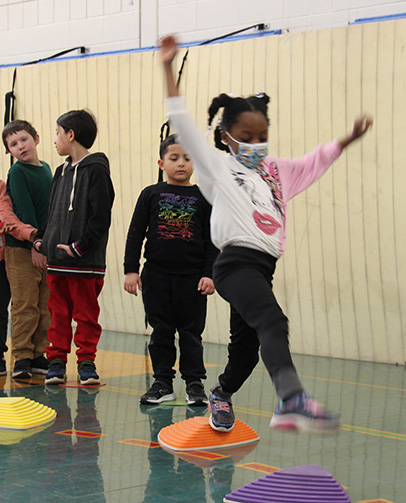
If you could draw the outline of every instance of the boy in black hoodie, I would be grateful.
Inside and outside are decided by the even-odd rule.
[[[106,248],[111,220],[111,210],[114,198],[114,190],[110,176],[109,161],[103,153],[90,154],[88,150],[93,144],[97,134],[97,127],[94,117],[86,110],[75,110],[63,114],[57,121],[55,145],[59,155],[68,157],[63,165],[58,168],[53,179],[48,212],[48,218],[45,230],[33,244],[36,249],[47,256],[47,281],[50,288],[49,308],[51,315],[51,325],[48,331],[50,345],[47,349],[47,357],[51,364],[44,384],[58,384],[66,381],[66,368],[67,356],[71,350],[72,337],[77,348],[78,378],[82,384],[100,384],[94,361],[101,330],[98,320],[100,310],[98,298],[103,286],[106,264]],[[71,328],[72,318],[78,323],[74,336]]]

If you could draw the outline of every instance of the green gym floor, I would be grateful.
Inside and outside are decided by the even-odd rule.
[[[147,336],[103,332],[96,363],[105,386],[87,389],[70,387],[44,386],[41,379],[14,381],[9,375],[0,378],[0,396],[22,396],[46,405],[57,411],[56,421],[46,428],[21,432],[0,430],[0,501],[17,503],[38,502],[134,503],[207,502],[221,503],[225,495],[275,470],[311,464],[320,465],[329,471],[345,488],[352,502],[383,502],[406,503],[406,369],[399,366],[295,355],[294,360],[307,391],[333,410],[340,410],[343,425],[337,433],[323,435],[273,431],[269,430],[269,421],[276,404],[276,398],[270,380],[261,362],[244,386],[234,397],[235,414],[259,434],[260,441],[247,447],[212,453],[171,454],[156,444],[158,431],[167,425],[199,415],[209,415],[206,408],[191,408],[180,402],[184,397],[184,385],[178,376],[175,382],[175,391],[179,398],[178,405],[140,406],[138,398],[151,384],[150,364],[147,355]],[[208,375],[206,390],[214,383],[226,360],[227,346],[205,344],[205,353]],[[68,382],[76,379],[73,354],[68,370]]]

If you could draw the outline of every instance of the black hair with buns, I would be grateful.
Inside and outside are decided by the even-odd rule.
[[[213,99],[208,111],[209,116],[208,123],[211,128],[213,120],[220,108],[223,108],[223,114],[221,120],[214,130],[215,145],[218,149],[228,151],[228,146],[222,142],[221,135],[221,131],[229,131],[232,125],[236,123],[240,114],[247,111],[260,111],[265,117],[269,125],[268,110],[268,104],[270,100],[269,96],[264,93],[260,93],[247,98],[237,97],[233,97],[227,94],[223,93]]]

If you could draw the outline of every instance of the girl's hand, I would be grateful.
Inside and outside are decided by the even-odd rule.
[[[171,64],[176,55],[178,51],[178,45],[176,40],[174,36],[170,35],[161,39],[159,44],[160,48],[160,56],[162,64]]]
[[[59,245],[58,243],[57,248],[65,250],[66,252],[69,256],[74,258],[75,256],[68,245],[60,244]]]
[[[363,136],[371,126],[373,122],[371,118],[366,115],[362,115],[354,121],[353,130],[351,134],[339,140],[342,149],[346,148],[350,144],[354,141]]]
[[[160,40],[160,56],[164,69],[167,91],[168,97],[174,97],[179,96],[179,94],[177,86],[173,72],[172,65],[173,60],[177,53],[178,49],[177,41],[174,36],[170,35],[165,37]]]
[[[356,119],[354,123],[353,129],[352,136],[354,140],[359,138],[366,133],[366,132],[372,124],[373,122],[371,118],[365,115],[363,115]]]

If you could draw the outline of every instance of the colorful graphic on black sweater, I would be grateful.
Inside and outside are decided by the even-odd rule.
[[[158,227],[157,235],[158,239],[182,239],[188,241],[192,240],[194,234],[193,230],[194,224],[193,218],[196,212],[196,204],[197,198],[193,196],[185,196],[166,193],[160,193],[161,198],[159,202]]]

